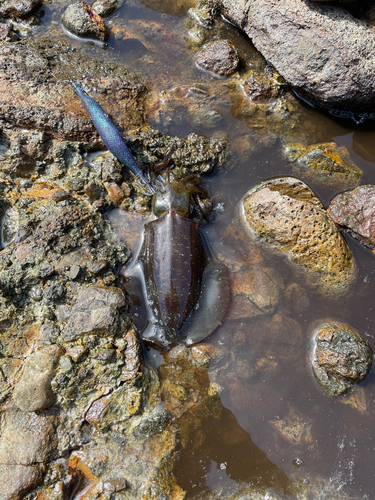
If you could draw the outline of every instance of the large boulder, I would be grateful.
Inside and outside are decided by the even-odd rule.
[[[342,112],[359,113],[364,112],[368,114],[374,111],[375,85],[375,61],[373,56],[375,48],[375,32],[366,20],[356,18],[341,6],[327,5],[323,2],[302,2],[298,0],[219,0],[219,8],[226,18],[242,28],[265,58],[269,61],[301,97],[322,108],[338,110],[340,115]]]

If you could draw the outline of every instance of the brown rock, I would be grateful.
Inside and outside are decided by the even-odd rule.
[[[328,213],[334,222],[354,237],[359,240],[365,245],[372,249],[375,249],[375,186],[369,185],[364,185],[357,188],[352,191],[346,192],[338,195],[332,200],[328,209]]]
[[[15,411],[8,411],[3,414],[1,424],[0,453],[0,464],[7,465],[22,465],[26,466],[38,463],[46,463],[51,457],[57,446],[57,438],[55,432],[55,426],[52,418],[31,412],[27,413]]]
[[[249,191],[243,199],[242,203],[244,219],[251,234],[257,237],[274,249],[287,255],[291,261],[299,265],[299,269],[307,271],[306,275],[313,286],[322,286],[327,294],[340,294],[345,293],[355,277],[355,264],[351,251],[324,209],[320,201],[308,186],[300,180],[289,177],[283,177],[264,182]]]
[[[64,329],[63,337],[65,341],[70,341],[91,333],[95,333],[104,336],[115,335],[118,331],[121,325],[121,320],[117,310],[125,306],[125,299],[121,290],[116,288],[94,287],[89,287],[81,292],[72,308],[71,315],[67,324]]]
[[[26,493],[31,489],[36,487],[42,483],[43,474],[41,466],[4,465],[0,465],[1,496],[2,500],[20,500],[24,499]]]
[[[227,77],[237,71],[239,64],[239,59],[237,51],[233,44],[226,40],[220,40],[212,42],[205,45],[196,56],[195,60],[198,67],[222,77]]]
[[[125,196],[125,195],[121,188],[116,184],[111,184],[108,189],[108,196],[115,205],[120,205],[123,200],[124,200]]]
[[[55,374],[55,369],[60,357],[64,350],[55,344],[44,348],[31,354],[26,360],[21,378],[17,383],[14,390],[13,397],[16,404],[21,410],[27,412],[41,410],[47,408],[55,403],[56,399],[55,395],[52,391],[51,386],[51,381]]]
[[[87,142],[98,139],[98,134],[81,101],[70,84],[62,82],[63,79],[69,79],[81,83],[77,68],[81,68],[86,84],[96,92],[95,98],[108,114],[114,113],[124,127],[137,127],[144,124],[144,99],[147,89],[146,82],[132,72],[123,67],[96,60],[85,56],[78,48],[63,40],[53,41],[42,38],[31,42],[24,40],[0,46],[0,118],[17,127],[43,130],[47,135],[63,140],[82,140]],[[98,80],[98,64],[106,78]],[[62,80],[57,80],[49,73],[49,69],[60,76]],[[31,87],[37,90],[33,92],[27,91]],[[62,63],[60,57],[67,63]]]

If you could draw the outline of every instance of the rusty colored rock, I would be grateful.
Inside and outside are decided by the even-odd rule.
[[[360,241],[366,246],[374,250],[375,246],[375,186],[371,185],[364,185],[350,191],[337,195],[331,202],[328,208],[328,213],[334,222],[352,236]]]
[[[252,73],[243,80],[241,84],[245,95],[250,99],[255,102],[267,102],[278,97],[280,92],[280,86],[274,79],[268,78],[264,75],[262,75],[255,73]]]
[[[111,184],[108,189],[108,196],[115,205],[120,205],[121,203],[125,198],[125,194],[120,187],[116,184]]]
[[[351,159],[348,151],[345,146],[338,146],[333,142],[313,145],[308,147],[295,143],[287,144],[284,149],[285,154],[288,160],[292,162],[292,167],[297,175],[303,175],[304,179],[310,180],[323,186],[332,185],[340,189],[345,189],[355,187],[361,182],[362,172],[354,163]]]
[[[317,380],[329,395],[333,396],[346,394],[351,389],[353,385],[362,382],[366,377],[370,370],[373,359],[373,353],[371,347],[363,336],[359,332],[347,325],[336,321],[327,321],[320,325],[315,336],[315,347],[314,357],[312,364],[313,372]]]
[[[239,59],[237,51],[233,44],[227,40],[219,40],[217,41],[211,42],[205,45],[196,56],[195,62],[198,67],[222,77],[226,77],[231,75],[237,71],[239,64]]]
[[[320,201],[308,186],[300,180],[289,177],[282,177],[262,183],[249,191],[242,200],[243,217],[252,236],[258,238],[275,250],[287,255],[289,259],[303,269],[313,286],[323,286],[324,291],[330,295],[346,293],[352,283],[355,276],[356,268],[353,256],[347,244],[338,231],[323,207]]]
[[[51,386],[51,381],[55,374],[55,369],[63,350],[60,346],[53,345],[44,348],[31,354],[26,360],[21,378],[16,385],[13,393],[13,397],[16,404],[21,410],[27,412],[41,410],[47,408],[55,403],[56,399],[55,395],[52,391]]]

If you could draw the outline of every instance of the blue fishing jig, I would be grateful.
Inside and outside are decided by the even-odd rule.
[[[71,84],[80,98],[94,125],[105,145],[112,154],[136,176],[142,186],[148,191],[146,194],[155,194],[155,189],[147,179],[137,165],[122,136],[120,132],[108,115],[98,103],[85,91],[76,83],[70,80],[61,80]],[[59,80],[55,75],[51,72],[54,77]]]

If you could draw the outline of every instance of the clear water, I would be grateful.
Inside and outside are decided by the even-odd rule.
[[[373,371],[350,399],[354,405],[348,404],[349,398],[331,398],[325,395],[312,376],[308,361],[313,321],[330,317],[347,323],[360,331],[375,349],[375,314],[373,300],[375,289],[375,255],[350,238],[346,237],[355,257],[359,271],[355,286],[345,298],[330,300],[309,289],[288,263],[258,249],[268,266],[277,268],[286,283],[299,282],[309,297],[310,305],[302,311],[294,312],[281,304],[276,313],[301,329],[302,343],[291,355],[289,347],[270,338],[263,342],[267,319],[225,320],[220,328],[209,338],[208,343],[228,349],[229,368],[216,375],[222,388],[220,418],[201,420],[200,429],[205,436],[203,443],[192,440],[182,453],[175,471],[179,484],[188,492],[188,499],[201,492],[214,491],[226,496],[241,485],[257,484],[264,488],[275,488],[295,499],[288,487],[290,478],[310,484],[326,478],[319,497],[329,499],[348,486],[353,490],[352,498],[374,499],[375,427],[375,379]],[[233,227],[240,198],[251,188],[268,177],[295,174],[282,154],[282,143],[290,141],[312,143],[333,141],[347,147],[353,160],[364,172],[362,184],[375,184],[375,131],[340,123],[298,101],[293,101],[295,112],[291,118],[278,121],[266,114],[256,117],[245,116],[239,112],[240,93],[232,89],[238,85],[238,75],[226,80],[215,78],[198,70],[194,64],[194,47],[189,43],[187,9],[192,3],[167,0],[128,0],[105,22],[112,30],[107,49],[85,44],[85,50],[93,56],[121,63],[143,75],[149,80],[154,96],[154,106],[150,113],[150,123],[171,135],[182,136],[194,131],[207,135],[225,135],[231,145],[232,153],[225,167],[204,182],[216,205],[224,204],[224,213],[218,212],[215,223],[203,228],[215,251],[230,259],[244,260],[253,247],[244,241],[237,243],[228,236],[228,228]],[[177,86],[185,108],[196,110],[206,106],[219,112],[223,118],[215,124],[199,123],[194,114],[160,111],[160,97]],[[235,27],[224,23],[215,35],[232,40],[240,52],[242,63],[241,73],[266,66],[263,59]],[[59,19],[68,2],[54,2],[46,7],[41,27],[34,31],[35,36],[63,37]],[[277,421],[306,423],[305,437],[293,443],[283,439],[275,428]],[[338,188],[308,181],[327,207]],[[163,373],[163,358],[151,350],[146,359]],[[262,369],[261,360],[272,360],[273,355],[281,368],[275,370]],[[197,85],[206,90],[201,94],[193,91]],[[206,373],[204,384],[209,384],[211,373]],[[247,378],[245,368],[252,372]]]

